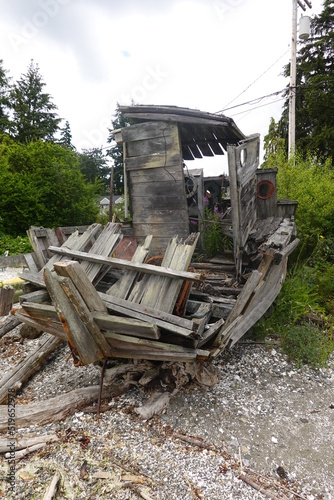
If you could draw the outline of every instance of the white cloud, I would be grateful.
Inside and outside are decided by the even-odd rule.
[[[248,0],[113,0],[13,0],[2,3],[1,33],[0,38],[4,66],[15,80],[25,72],[32,58],[38,64],[47,88],[59,110],[59,115],[70,122],[74,143],[78,148],[97,147],[105,145],[112,116],[117,102],[128,104],[133,100],[137,103],[178,105],[213,112],[232,106],[264,96],[284,88],[288,82],[280,74],[290,58],[291,22],[292,8],[291,1]],[[259,132],[262,136],[267,132],[271,116],[280,118],[282,101],[265,106],[271,99],[262,99],[250,106],[231,109],[224,113],[233,117],[240,129],[247,134]],[[321,0],[313,0],[312,14],[321,12]]]

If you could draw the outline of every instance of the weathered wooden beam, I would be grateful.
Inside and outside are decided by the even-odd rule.
[[[251,275],[248,279],[237,299],[236,302],[227,319],[222,330],[222,333],[236,318],[238,316],[241,314],[249,301],[254,291],[263,275],[260,271],[254,270]]]
[[[97,324],[95,322],[91,312],[73,283],[70,279],[71,278],[59,277],[59,283],[75,312],[85,328],[87,329],[95,343],[97,345],[104,357],[112,356],[112,352],[109,345]]]
[[[54,268],[58,275],[61,276],[70,278],[76,288],[80,293],[87,306],[90,311],[95,311],[106,312],[107,309],[98,293],[86,274],[83,267],[76,261],[64,261],[60,262],[54,262]]]
[[[83,322],[78,314],[70,303],[66,295],[59,282],[56,274],[45,268],[44,273],[44,279],[52,301],[56,308],[60,322],[61,322],[66,333],[71,348],[76,350],[81,363],[85,365],[104,358],[104,356],[88,329]]]
[[[67,337],[62,325],[59,320],[53,320],[48,318],[32,317],[23,309],[13,309],[12,312],[15,316],[15,319],[21,323],[27,324],[34,328],[41,331],[46,332],[62,340],[67,341]]]
[[[98,400],[100,389],[98,385],[77,389],[62,395],[41,402],[24,405],[16,405],[15,418],[15,425],[19,428],[27,427],[33,425],[41,425],[52,422],[56,422],[64,419],[68,416]],[[6,431],[8,427],[8,405],[0,405],[0,431]],[[102,394],[103,398],[113,395],[114,388],[104,387]]]
[[[121,317],[103,313],[93,312],[92,315],[94,320],[101,330],[103,330],[103,335],[107,338],[112,333],[116,333],[130,335],[134,335],[141,338],[156,339],[160,338],[159,328],[154,324],[130,318]]]
[[[139,319],[143,321],[155,324],[160,328],[167,330],[181,336],[190,337],[194,336],[194,331],[195,325],[192,321],[159,311],[146,306],[110,296],[101,292],[99,292],[100,297],[102,298],[108,310],[116,312],[128,317]]]
[[[172,278],[187,279],[194,281],[200,281],[201,277],[201,273],[194,273],[182,271],[175,271],[172,269],[165,268],[148,264],[140,264],[133,262],[115,258],[101,256],[78,251],[68,250],[62,247],[58,248],[52,246],[48,248],[50,251],[60,255],[64,255],[75,259],[84,260],[101,264],[110,265],[110,267],[121,269],[135,270],[139,272],[144,272],[160,276],[164,276]]]
[[[21,295],[19,299],[20,304],[24,304],[25,302],[36,303],[41,303],[45,302],[50,301],[50,297],[46,289],[42,289],[38,290],[32,292]]]
[[[196,349],[191,349],[180,346],[177,345],[154,341],[116,334],[110,334],[108,339],[113,351],[117,357],[136,359],[142,359],[162,361],[166,361],[185,362],[194,361],[199,358],[203,360],[207,359],[210,354],[209,352]]]
[[[61,346],[62,340],[49,335],[48,335],[34,351],[16,365],[7,373],[4,376],[0,381],[0,405],[7,401],[8,391],[10,388],[16,392],[22,387],[23,383],[27,380],[37,371],[38,371],[53,351],[54,352],[60,344]]]
[[[196,347],[200,348],[206,344],[214,338],[224,324],[224,319],[222,318],[208,328],[202,335],[201,339],[197,342]]]
[[[17,326],[21,323],[19,319],[11,315],[9,315],[3,319],[4,320],[0,322],[0,338],[2,337],[7,333],[11,331]]]
[[[95,223],[90,226],[87,229],[84,233],[80,235],[78,231],[73,232],[67,239],[61,248],[64,248],[79,251],[85,251],[92,246],[101,233],[103,228],[102,224]],[[54,255],[49,259],[44,266],[52,271],[54,262],[61,260]],[[48,247],[48,251],[51,252],[51,251]]]

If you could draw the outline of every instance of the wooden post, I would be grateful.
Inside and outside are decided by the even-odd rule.
[[[114,171],[114,166],[112,166],[111,169],[110,187],[110,195],[109,218],[109,222],[112,222],[112,215],[113,197],[113,189]]]
[[[4,287],[0,288],[0,316],[7,316],[9,313],[13,305],[14,296],[15,292],[15,289],[11,287]]]

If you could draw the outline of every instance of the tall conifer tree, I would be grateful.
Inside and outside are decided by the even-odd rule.
[[[40,74],[38,65],[31,61],[26,74],[22,75],[13,88],[11,94],[11,99],[14,112],[14,136],[19,142],[26,143],[40,139],[43,140],[53,141],[55,134],[59,128],[59,124],[61,120],[56,113],[57,106],[52,101],[51,96],[43,91],[45,84]]]
[[[303,42],[298,48],[297,65],[296,106],[296,149],[303,153],[309,152],[320,155],[324,158],[334,157],[334,25],[334,2],[330,0],[324,0],[323,11],[312,19],[311,26],[311,35],[307,42]],[[288,102],[286,102],[280,122],[280,130],[284,130],[284,137],[287,137],[288,127]],[[289,75],[291,66],[287,65],[285,69],[285,76]]]

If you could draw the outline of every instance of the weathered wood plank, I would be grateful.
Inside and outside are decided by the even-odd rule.
[[[57,337],[62,340],[67,340],[67,337],[62,325],[59,320],[55,320],[55,321],[51,319],[46,317],[42,319],[34,317],[34,318],[30,317],[28,313],[23,309],[12,309],[13,313],[18,321],[29,325],[36,329],[50,334]]]
[[[169,344],[142,339],[137,339],[136,337],[124,336],[116,334],[112,334],[108,339],[108,341],[112,347],[113,351],[120,357],[120,353],[127,357],[135,359],[166,360],[185,362],[195,360],[199,357],[206,360],[210,354],[208,351],[203,351],[195,349],[190,349],[172,344]]]
[[[122,236],[120,232],[121,230],[121,224],[117,224],[109,222],[105,227],[92,246],[87,252],[90,253],[109,257],[111,255]],[[96,278],[101,269],[102,266],[98,264],[86,261],[81,264],[91,282],[94,282],[96,285]]]
[[[1,338],[7,333],[14,329],[14,328],[20,324],[20,322],[18,319],[11,315],[9,315],[0,322],[0,338]]]
[[[128,143],[128,142],[146,139],[152,139],[162,137],[167,137],[170,135],[175,133],[176,126],[172,123],[167,123],[164,121],[154,121],[153,123],[151,122],[142,123],[131,125],[131,127],[126,127],[122,129],[122,140]]]
[[[184,176],[183,170],[179,169],[181,168],[178,162],[175,166],[168,165],[167,168],[163,166],[153,169],[135,170],[131,171],[130,184],[131,186],[135,186],[139,184],[144,184],[148,185],[156,181],[157,177],[159,179],[159,183],[165,191],[164,184],[166,183],[170,185],[170,182],[173,181],[176,185],[180,182],[182,183]]]
[[[119,280],[107,290],[107,294],[116,297],[120,297],[126,300],[138,276],[138,272],[128,270],[123,277]],[[138,246],[131,260],[132,262],[143,263],[146,259],[149,253],[150,247],[152,240],[152,235],[148,235],[143,245]]]
[[[8,393],[8,389],[14,389],[16,393],[22,386],[26,380],[27,380],[37,371],[38,371],[51,354],[63,341],[48,335],[35,350],[16,365],[8,372],[3,377],[0,381],[0,405],[7,401]]]
[[[24,311],[29,314],[30,317],[39,319],[46,320],[50,319],[55,321],[59,321],[58,317],[57,311],[53,305],[49,305],[45,304],[25,302],[24,305]],[[60,326],[61,328],[61,323],[59,322]]]
[[[259,282],[263,275],[260,271],[254,270],[251,275],[248,279],[238,297],[235,304],[228,317],[224,325],[222,332],[234,321],[236,317],[240,315],[246,306],[250,299]]]
[[[104,357],[88,329],[84,324],[70,303],[58,280],[57,275],[46,268],[44,271],[44,277],[46,285],[53,303],[55,305],[59,319],[63,326],[73,353],[73,348],[77,351],[80,361],[83,365],[92,363]]]
[[[26,253],[28,254],[24,254],[24,258],[26,265],[30,271],[34,272],[38,272],[39,270],[36,264],[34,254],[32,253]]]
[[[222,318],[208,328],[202,335],[201,339],[197,342],[196,347],[200,348],[205,345],[213,339],[217,334],[220,330],[221,328],[224,324],[224,319]]]
[[[75,258],[108,265],[113,268],[134,270],[157,275],[190,280],[197,281],[201,280],[201,275],[198,273],[194,273],[182,271],[175,271],[171,269],[156,266],[148,264],[139,264],[134,262],[122,260],[123,259],[110,258],[78,251],[68,250],[64,248],[50,247],[50,250],[56,254],[68,256]]]
[[[173,167],[178,165],[182,168],[182,158],[179,152],[175,151],[170,152],[168,150],[166,153],[162,152],[155,155],[138,156],[130,158],[126,158],[125,162],[126,170],[129,172],[140,169],[149,169],[163,167],[161,168],[167,167],[165,168]]]
[[[263,315],[266,312],[277,296],[283,284],[286,274],[287,259],[285,257],[279,265],[272,265],[265,281],[261,282],[254,294],[246,309],[244,310],[243,315],[238,317],[238,322],[228,335],[228,337],[224,331],[225,337],[222,344],[226,345],[229,341],[232,347]]]
[[[169,151],[173,150],[178,151],[179,147],[179,140],[177,127],[174,127],[174,130],[170,130],[168,134],[161,135],[160,137],[137,139],[133,141],[127,141],[127,158],[149,155],[157,154],[161,151],[165,155],[165,151]]]
[[[157,325],[135,319],[116,316],[99,312],[93,312],[92,317],[101,330],[103,330],[103,334],[107,339],[111,333],[116,333],[128,335],[136,335],[137,337],[158,340],[160,337],[160,332]]]
[[[73,232],[66,241],[60,248],[63,248],[80,251],[87,251],[91,247],[98,237],[102,231],[103,227],[101,224],[97,224],[95,223],[90,226],[84,233],[80,235],[78,231]],[[50,248],[47,249],[51,252],[51,257],[46,264],[45,267],[51,270],[53,269],[53,264],[57,261],[57,257],[52,254]],[[58,256],[58,261],[64,257],[59,258]],[[41,275],[43,272],[42,268]]]
[[[21,305],[27,302],[33,303],[40,304],[44,302],[50,301],[50,297],[46,289],[40,289],[42,290],[37,290],[20,296],[19,300]],[[44,285],[45,287],[45,282]]]
[[[158,276],[146,276],[142,281],[137,283],[135,288],[129,298],[132,302],[141,303],[144,305],[148,305],[153,308],[155,308],[155,300],[157,295],[160,291],[162,284],[162,279]],[[173,255],[177,247],[177,237],[174,237],[169,243],[165,252],[162,263],[165,267],[169,267]]]
[[[21,277],[24,281],[28,281],[28,282],[33,284],[41,288],[45,287],[45,282],[44,282],[42,274],[28,271],[24,270],[21,275]]]
[[[201,338],[207,324],[212,314],[212,303],[203,303],[192,317],[193,321],[194,321],[195,325],[197,325],[196,331],[198,336]]]
[[[75,412],[98,400],[100,389],[98,385],[77,389],[76,390],[41,402],[24,405],[17,405],[15,413],[15,423],[18,428],[28,427],[35,424],[40,425],[52,422],[56,422],[64,419]],[[0,431],[6,431],[8,428],[8,405],[0,405]],[[103,399],[114,394],[114,387],[104,387],[102,394]]]
[[[83,299],[88,307],[90,311],[96,311],[105,312],[107,311],[106,307],[103,302],[92,283],[87,276],[82,266],[76,261],[64,261],[60,262],[56,262],[53,267],[59,276],[67,277],[71,279],[76,288],[80,293]]]
[[[104,336],[95,321],[91,312],[73,283],[70,279],[71,278],[59,277],[59,283],[79,318],[82,323],[88,331],[96,344],[98,346],[104,357],[112,356],[112,352]],[[75,329],[73,333],[75,334]]]
[[[143,306],[132,302],[110,296],[101,292],[99,294],[109,310],[122,314],[128,317],[131,317],[155,324],[159,327],[179,335],[188,337],[193,335],[194,322],[192,321],[159,311],[153,309],[147,306]]]
[[[234,254],[236,262],[237,274],[240,275],[242,262],[242,251],[251,230],[256,220],[256,172],[259,162],[259,135],[254,135],[246,140],[239,146],[227,146],[230,183],[230,192],[232,211],[232,219],[234,250]],[[249,202],[245,203],[246,192]]]
[[[183,283],[182,280],[172,280],[169,278],[150,277],[145,290],[140,299],[141,304],[145,305],[149,305],[155,309],[167,312],[172,313],[179,293]],[[182,271],[188,268],[190,264],[199,236],[199,233],[194,233],[184,242],[178,242],[177,238],[172,239],[167,249],[162,262],[162,266]],[[139,300],[132,299],[136,302]]]

